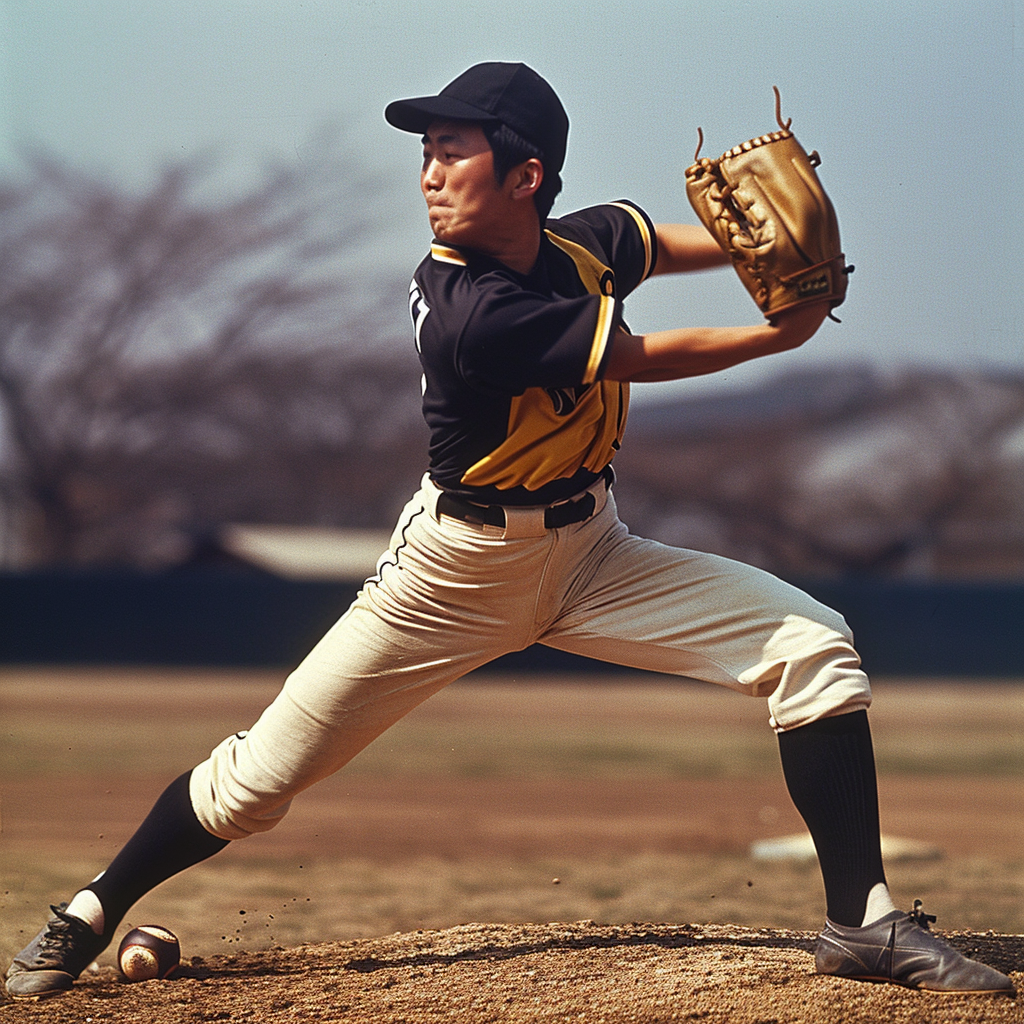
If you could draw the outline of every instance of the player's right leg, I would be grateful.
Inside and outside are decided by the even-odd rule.
[[[229,737],[191,774],[191,801],[200,822],[209,832],[231,841],[272,828],[286,813],[293,798],[305,788],[337,772],[377,737],[429,697],[463,675],[505,653],[527,646],[533,638],[536,583],[543,578],[551,544],[544,533],[511,541],[450,518],[431,514],[430,489],[423,489],[406,508],[385,555],[351,607],[288,678],[280,694],[248,732]]]
[[[16,956],[7,974],[7,992],[15,998],[32,998],[68,990],[80,972],[107,947],[121,918],[138,898],[168,877],[222,849],[230,841],[270,829],[283,818],[294,795],[339,769],[377,736],[436,691],[472,669],[529,642],[533,611],[532,589],[545,564],[548,543],[543,536],[508,544],[459,523],[430,515],[422,499],[413,499],[394,534],[392,547],[351,608],[290,675],[279,695],[250,730],[228,738],[200,765],[171,784],[137,832],[106,871],[65,904],[60,904],[32,942]]]
[[[67,902],[51,907],[52,915],[33,939],[13,960],[6,974],[6,989],[13,998],[36,998],[68,990],[81,972],[109,945],[118,924],[134,902],[159,883],[221,850],[228,842],[209,833],[197,820],[188,795],[189,772],[172,782],[156,802],[148,815],[105,872]]]

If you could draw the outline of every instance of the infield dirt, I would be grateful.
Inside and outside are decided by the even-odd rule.
[[[121,927],[156,922],[181,937],[185,964],[177,980],[129,985],[117,978],[110,950],[69,994],[50,1001],[0,1005],[0,1021],[323,1021],[384,1022],[669,1021],[1022,1021],[1018,999],[938,996],[815,976],[810,949],[823,912],[822,888],[814,864],[752,860],[750,842],[801,830],[787,797],[763,704],[718,689],[654,677],[614,676],[600,681],[473,678],[434,697],[333,778],[303,795],[277,831],[242,843],[165,884],[141,901]],[[170,778],[189,767],[225,734],[247,726],[277,688],[272,674],[7,670],[0,672],[2,860],[0,955],[5,963],[39,927],[48,903],[64,898],[106,864]],[[883,832],[932,844],[942,857],[889,864],[890,883],[901,902],[920,896],[953,941],[1024,982],[1024,954],[1024,703],[1020,684],[878,681],[872,716],[881,777]]]

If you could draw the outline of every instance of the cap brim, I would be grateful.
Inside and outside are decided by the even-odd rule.
[[[394,101],[387,106],[384,113],[385,119],[393,126],[404,131],[423,134],[433,122],[440,120],[459,120],[483,122],[492,122],[498,120],[492,114],[457,99],[446,96],[432,96]]]

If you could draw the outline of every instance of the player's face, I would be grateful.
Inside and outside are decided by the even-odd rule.
[[[491,149],[480,125],[466,122],[435,122],[423,137],[423,161],[420,178],[421,189],[427,204],[429,221],[435,238],[446,243],[468,247],[484,252],[494,252],[496,240],[502,236],[507,213],[508,194],[496,182]]]

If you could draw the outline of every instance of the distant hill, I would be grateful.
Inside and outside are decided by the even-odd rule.
[[[878,374],[868,366],[855,364],[837,369],[808,369],[772,378],[766,383],[725,393],[634,404],[630,413],[630,442],[661,437],[694,438],[740,431],[766,424],[810,421],[821,418],[833,418],[847,410],[860,406],[879,390]]]
[[[616,491],[622,517],[635,531],[670,543],[716,551],[786,574],[914,576],[925,578],[1024,578],[1024,373],[969,373],[917,368],[885,375],[862,365],[784,374],[744,391],[633,406],[625,445],[614,464],[621,484]]]

